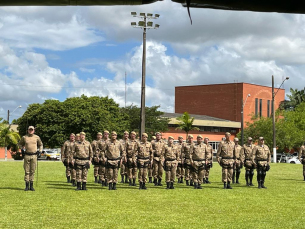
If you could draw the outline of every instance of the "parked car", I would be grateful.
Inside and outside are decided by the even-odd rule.
[[[59,155],[61,154],[56,151],[50,150],[43,150],[40,157],[38,158],[41,160],[60,160],[61,156]]]
[[[299,157],[294,156],[288,160],[287,159],[287,163],[294,164],[301,164],[301,163],[298,158]]]

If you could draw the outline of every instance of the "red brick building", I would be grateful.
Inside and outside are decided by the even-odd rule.
[[[272,88],[270,87],[246,83],[230,83],[228,84],[198,85],[194,86],[183,86],[175,88],[175,113],[183,113],[186,111],[191,114],[205,115],[218,118],[237,122],[241,122],[241,115],[242,103],[246,98],[249,93],[252,96],[248,97],[244,108],[244,122],[250,121],[253,114],[266,117],[271,116],[272,106]],[[285,90],[280,88],[275,97],[275,111],[279,106],[281,101],[285,100]],[[278,90],[276,87],[275,92]]]

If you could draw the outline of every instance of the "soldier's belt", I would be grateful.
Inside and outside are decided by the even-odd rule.
[[[193,159],[193,161],[206,161],[206,159]]]
[[[149,159],[149,157],[138,157],[137,159],[145,160]]]
[[[222,159],[235,159],[232,157],[222,157]]]
[[[90,158],[89,157],[85,158],[74,157],[76,158],[73,159],[80,160],[90,160]]]
[[[240,158],[236,158],[236,160],[240,160]]]
[[[121,159],[121,157],[119,157],[115,159],[108,159],[107,157],[107,160],[112,161],[116,161]]]
[[[269,161],[266,159],[256,159],[256,161]]]
[[[155,154],[154,153],[154,157],[161,157],[161,155]]]
[[[177,159],[165,159],[165,161],[175,161]]]
[[[133,158],[133,156],[127,156],[127,158]],[[136,157],[136,156],[135,155],[135,157]]]
[[[252,161],[252,159],[244,159],[247,161]]]
[[[25,152],[25,155],[30,155],[28,156],[37,155],[37,153],[33,153]]]
[[[189,157],[185,157],[184,159],[191,159]]]

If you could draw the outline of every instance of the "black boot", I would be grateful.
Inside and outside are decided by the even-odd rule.
[[[194,186],[193,181],[194,180],[190,180],[190,186]]]
[[[28,190],[32,191],[36,191],[35,190],[33,186],[33,181],[30,181],[30,189]]]
[[[132,181],[133,180],[129,179],[129,186],[132,186]]]
[[[261,183],[261,181],[258,181],[258,189],[261,189],[262,188]]]
[[[103,187],[105,186],[105,181],[101,181],[102,188]]]
[[[245,174],[246,186],[250,186],[249,179],[249,173],[247,170]]]
[[[210,183],[209,178],[206,178],[205,183],[207,184],[211,184],[211,181]]]
[[[157,181],[157,177],[156,179],[155,177],[153,182],[156,187],[158,185]]]
[[[263,174],[262,178],[261,187],[267,189],[266,185],[265,187],[264,185],[266,174]]]
[[[107,187],[108,186],[108,182],[106,178],[105,180],[105,186]]]
[[[124,183],[124,175],[121,175],[121,182],[119,183]]]
[[[129,183],[128,178],[127,174],[126,176],[125,174],[125,183]]]
[[[136,178],[133,178],[133,182],[132,186],[136,186]]]
[[[73,178],[71,182],[73,187],[75,187],[76,186],[75,181]]]
[[[109,186],[109,190],[112,190],[112,183],[109,183],[108,186]]]
[[[227,189],[232,189],[231,185],[230,187],[230,182],[227,182]]]
[[[98,183],[101,184],[102,184],[102,181],[99,175],[98,179]]]
[[[173,182],[170,182],[170,189],[174,189],[174,187]]]
[[[180,183],[185,183],[183,181],[183,177],[181,177]]]
[[[116,185],[116,183],[113,183],[112,190],[117,190]]]
[[[139,189],[142,189],[142,185],[143,186],[141,181],[140,183],[139,181]]]
[[[263,188],[261,186],[261,177],[259,173],[257,174],[258,188],[259,189]]]
[[[95,183],[98,183],[98,180],[96,175],[95,178]]]
[[[252,184],[254,173],[250,173],[249,176],[250,182],[249,186],[254,186],[253,182]]]
[[[223,189],[227,189],[227,185],[225,181],[224,183],[224,185]]]
[[[240,184],[239,181],[240,172],[236,172],[236,184]]]
[[[29,189],[29,182],[25,182],[25,187],[24,191],[28,191]]]
[[[186,180],[186,185],[189,186],[189,180]]]
[[[196,188],[197,190],[197,182],[194,182],[194,186],[193,184],[195,190]]]
[[[81,182],[77,182],[77,188],[75,190],[77,191],[81,190]]]
[[[143,190],[146,190],[147,188],[145,184],[145,182],[143,182],[142,187]]]
[[[167,186],[166,189],[170,189],[170,182],[166,182]]]
[[[235,181],[235,171],[233,171],[232,182],[234,185]]]
[[[204,177],[202,182],[205,183],[206,183],[206,179]]]
[[[70,176],[67,176],[67,183],[71,183]]]
[[[149,177],[149,183],[152,183],[152,177]]]
[[[201,184],[198,184],[197,187],[197,189],[202,189],[202,188]]]
[[[86,186],[86,182],[82,182],[82,190],[87,190]]]
[[[161,182],[162,180],[163,179],[158,179],[158,186],[163,186]]]

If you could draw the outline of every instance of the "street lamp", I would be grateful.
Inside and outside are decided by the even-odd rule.
[[[9,127],[8,125],[8,130],[9,130],[11,125],[9,123],[9,116],[15,112],[18,108],[22,108],[22,106],[20,105],[14,109],[13,112],[10,113],[9,109],[8,111],[7,120]],[[4,139],[5,153],[5,161],[7,161],[7,152],[6,139],[6,135]]]
[[[277,91],[274,94],[274,77],[272,74],[272,110],[273,126],[273,162],[276,163],[276,135],[275,124],[275,120],[274,103],[274,99],[279,90],[282,85],[283,85],[284,81],[289,79],[289,77],[286,77],[281,84]]]
[[[138,17],[136,12],[131,12],[132,17],[137,17],[143,19],[143,21],[139,21],[138,24],[135,22],[131,22],[131,26],[135,28],[139,28],[143,29],[143,45],[142,66],[142,74],[141,95],[141,105],[140,126],[140,138],[142,137],[142,133],[146,132],[145,131],[145,84],[146,64],[146,29],[157,29],[159,28],[159,24],[155,24],[154,28],[153,26],[153,22],[152,22],[148,20],[154,19],[158,19],[160,15],[158,13],[153,16],[154,15],[150,13],[144,14],[146,13],[141,13]]]
[[[243,147],[244,137],[244,114],[243,110],[244,112],[244,107],[246,103],[247,99],[247,98],[251,96],[252,95],[248,94],[244,102],[242,98],[242,102],[241,117],[241,144]]]

